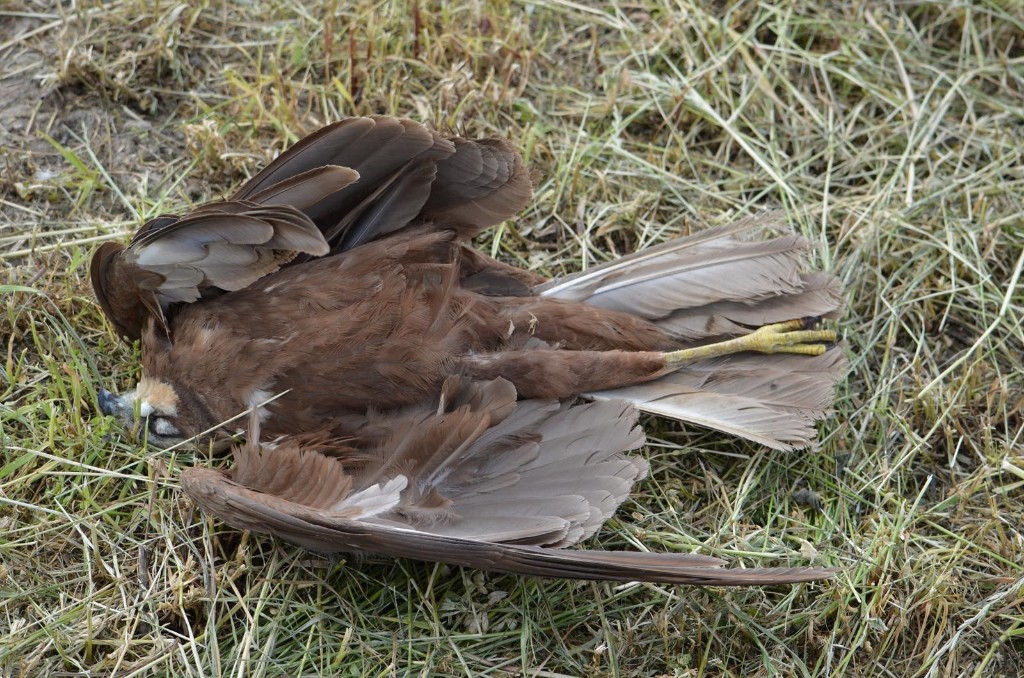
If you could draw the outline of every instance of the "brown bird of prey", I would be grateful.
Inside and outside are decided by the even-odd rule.
[[[250,435],[230,473],[193,469],[182,484],[202,505],[235,526],[271,532],[318,550],[366,550],[531,574],[699,583],[768,583],[822,578],[821,570],[707,570],[718,561],[698,556],[551,550],[588,537],[624,499],[646,466],[626,453],[640,444],[635,408],[733,433],[781,450],[808,445],[844,363],[833,332],[814,328],[818,318],[836,314],[842,290],[833,276],[799,271],[806,241],[792,234],[764,237],[774,218],[754,218],[704,231],[554,281],[500,262],[470,248],[473,235],[516,214],[530,199],[531,185],[520,156],[503,140],[450,138],[406,119],[370,117],[342,120],[301,139],[225,201],[204,204],[184,216],[162,215],[144,225],[127,247],[107,242],[94,255],[90,275],[102,308],[121,336],[142,342],[143,375],[134,392],[119,397],[101,390],[99,407],[129,423],[141,416],[150,443],[167,446],[191,439],[222,441],[240,430],[236,415],[253,410]],[[599,402],[571,404],[581,393]]]

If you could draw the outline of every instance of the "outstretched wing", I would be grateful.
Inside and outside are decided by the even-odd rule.
[[[214,469],[192,468],[183,472],[182,483],[187,492],[205,511],[237,528],[275,535],[306,548],[323,552],[363,552],[453,564],[487,570],[545,577],[621,581],[645,581],[675,584],[738,586],[788,584],[828,579],[836,573],[832,570],[819,568],[778,568],[724,569],[719,559],[697,555],[560,549],[495,542],[436,534],[416,529],[356,520],[282,499],[241,486]]]
[[[700,555],[561,550],[592,535],[627,497],[634,483],[646,473],[646,462],[626,453],[642,445],[643,435],[636,425],[636,410],[626,403],[610,401],[575,405],[541,400],[515,402],[515,390],[504,380],[467,384],[454,378],[447,383],[437,406],[369,420],[351,448],[327,448],[295,439],[276,443],[272,449],[251,442],[235,450],[236,466],[228,473],[202,468],[187,469],[182,475],[182,487],[207,511],[235,527],[273,534],[308,548],[324,552],[361,551],[538,576],[693,584],[747,585],[811,581],[829,577],[832,571],[809,568],[722,570],[720,560]]]

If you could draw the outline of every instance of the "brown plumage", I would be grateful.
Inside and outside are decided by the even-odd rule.
[[[584,393],[599,399],[628,400],[643,410],[720,429],[781,449],[804,446],[814,438],[814,422],[826,412],[843,363],[841,350],[824,350],[835,334],[808,329],[814,321],[757,327],[794,319],[835,315],[840,304],[839,283],[825,274],[801,274],[798,262],[808,243],[796,236],[761,237],[777,220],[760,216],[682,238],[553,282],[470,249],[469,240],[483,229],[513,216],[530,200],[530,182],[520,157],[505,141],[447,138],[407,119],[351,118],[321,129],[291,147],[226,201],[206,204],[181,217],[163,215],[145,225],[127,247],[107,243],[94,254],[91,276],[100,304],[121,336],[142,341],[143,377],[133,393],[120,397],[101,391],[100,408],[127,421],[143,415],[151,443],[167,445],[204,434],[218,440],[241,428],[227,420],[255,408],[267,438],[316,433],[321,441],[346,441],[344,478],[353,459],[411,449],[381,440],[411,440],[408,413],[435,413],[437,395],[458,382],[460,393],[499,383],[524,400],[500,426],[517,426],[519,410],[560,407],[599,430],[602,418],[617,407],[622,421],[634,415],[622,405],[556,405]],[[305,499],[287,505],[298,532],[289,534],[270,513],[279,497],[243,470],[230,477],[196,469],[186,487],[207,507],[234,524],[263,525],[300,543],[368,548],[410,555],[398,542],[351,539],[346,516],[328,516],[331,529],[314,538]],[[271,454],[261,453],[255,438],[237,453],[247,468],[295,459],[319,459],[317,444],[293,436]],[[487,567],[538,573],[519,546],[496,549]],[[702,357],[740,336],[721,351],[755,350],[815,354]],[[569,473],[554,494],[575,496],[586,475]],[[386,477],[359,487],[357,475],[334,492],[388,488]],[[569,545],[593,531],[577,527],[561,543],[536,542],[539,547]],[[522,435],[545,437],[551,423],[523,429]],[[399,491],[403,512],[419,485]],[[607,577],[609,557],[588,556]],[[449,517],[433,525],[455,525],[450,537],[467,536]],[[429,441],[414,447],[421,456],[437,454]],[[492,412],[477,422],[480,431],[494,424]],[[629,447],[613,445],[603,451],[621,457]],[[660,574],[667,581],[684,581],[685,576]],[[451,416],[432,422],[443,431]],[[474,439],[460,428],[448,434]],[[501,540],[487,532],[486,544]]]
[[[830,577],[832,570],[815,568],[722,569],[719,559],[697,555],[562,549],[593,535],[627,497],[635,481],[647,473],[646,461],[626,453],[643,445],[644,435],[636,425],[637,411],[623,400],[575,404],[537,400],[516,401],[515,389],[508,380],[472,381],[448,378],[438,401],[407,407],[384,418],[373,414],[356,429],[361,446],[293,436],[275,444],[258,444],[259,430],[251,430],[246,444],[233,447],[235,466],[227,472],[193,467],[182,471],[182,487],[207,512],[237,528],[272,534],[320,552],[367,552],[530,575],[587,579],[717,585],[764,585],[814,581]]]

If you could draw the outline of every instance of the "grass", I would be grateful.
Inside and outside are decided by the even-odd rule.
[[[0,0],[0,341],[0,445],[0,671],[5,675],[424,675],[747,675],[1012,676],[1024,673],[1024,375],[1024,287],[1024,11],[1012,0],[945,2],[618,3],[384,2],[159,4],[127,0],[59,4]],[[766,206],[784,208],[791,224],[819,245],[818,263],[845,278],[850,306],[843,322],[853,364],[817,450],[787,455],[650,419],[652,475],[595,541],[611,549],[642,542],[659,549],[697,550],[749,565],[788,562],[842,566],[836,581],[809,587],[734,590],[580,583],[495,575],[412,562],[329,560],[275,540],[236,533],[201,516],[177,488],[178,469],[208,459],[137,448],[95,405],[98,386],[123,388],[137,376],[138,353],[119,343],[88,289],[87,260],[96,242],[124,239],[147,218],[223,195],[302,134],[339,117],[377,112],[404,115],[471,134],[514,138],[536,173],[536,200],[521,218],[481,237],[479,245],[508,260],[555,275]]]

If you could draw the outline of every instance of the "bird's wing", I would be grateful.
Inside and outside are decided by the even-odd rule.
[[[349,449],[328,449],[289,438],[270,446],[250,443],[235,449],[236,466],[226,473],[198,467],[182,473],[182,487],[207,511],[235,527],[273,534],[313,550],[370,552],[537,576],[726,585],[788,583],[828,578],[830,571],[810,568],[722,570],[718,559],[698,555],[559,550],[591,535],[608,519],[646,470],[646,463],[625,453],[644,442],[633,408],[619,401],[572,405],[546,401],[515,401],[515,390],[505,381],[466,383],[454,378],[446,383],[437,406],[388,419],[371,417]],[[251,429],[250,440],[258,440],[258,433]]]
[[[533,288],[547,282],[547,278],[537,273],[516,267],[499,261],[466,245],[462,245],[459,251],[460,288],[487,296],[520,297],[534,296]]]
[[[259,205],[238,201],[207,204],[182,218],[160,217],[147,223],[126,247],[116,243],[104,243],[93,256],[90,273],[94,290],[106,315],[121,335],[131,340],[138,339],[147,317],[153,316],[166,329],[165,313],[172,302],[196,302],[208,289],[237,290],[274,271],[300,253],[321,256],[329,250],[318,228],[300,210],[288,205]],[[324,168],[313,176],[306,177],[304,182],[314,182],[329,175],[338,180],[343,173]],[[296,181],[291,189],[302,192]]]
[[[437,177],[431,189],[430,196],[423,208],[423,218],[434,222],[440,226],[455,228],[462,238],[470,239],[484,229],[511,218],[528,204],[532,195],[532,185],[521,155],[507,141],[500,139],[469,140],[457,137],[452,139],[456,152],[438,164]]]
[[[646,581],[676,584],[716,585],[722,586],[787,584],[828,579],[835,571],[821,568],[780,568],[724,569],[718,559],[696,555],[559,549],[503,543],[430,533],[413,527],[377,523],[350,518],[242,486],[218,471],[204,468],[190,468],[182,472],[182,487],[208,513],[236,528],[274,535],[309,549],[322,552],[360,552],[446,563],[494,571],[547,577],[623,581]]]
[[[323,195],[319,201],[303,210],[320,226],[333,252],[347,250],[417,222],[434,222],[438,227],[454,229],[467,239],[487,227],[511,217],[528,203],[531,193],[530,179],[519,154],[504,141],[489,138],[477,141],[442,135],[410,120],[379,116],[346,119],[322,128],[299,141],[239,189],[233,199],[256,201],[275,185],[299,174],[326,165],[344,166],[359,173],[359,181]]]
[[[142,227],[127,248],[107,242],[94,254],[91,273],[94,289],[107,316],[122,336],[137,340],[147,317],[154,317],[167,328],[164,313],[172,302],[196,302],[207,289],[235,291],[283,266],[330,253],[349,250],[413,224],[429,223],[465,239],[513,215],[529,201],[531,185],[520,156],[503,140],[448,138],[413,121],[382,116],[346,119],[320,129],[296,143],[245,184],[227,201],[206,204],[181,217],[163,214]]]
[[[453,377],[445,385],[441,406],[378,422],[371,418],[366,427],[386,431],[386,436],[377,433],[369,462],[356,477],[354,487],[359,488],[386,481],[400,473],[408,479],[409,489],[403,493],[402,502],[382,518],[423,526],[426,531],[450,536],[558,547],[568,546],[592,535],[627,498],[635,482],[647,474],[646,461],[626,453],[643,445],[644,435],[636,423],[637,413],[630,405],[618,401],[574,405],[543,400],[516,401],[515,387],[503,379],[486,382],[469,382]]]

